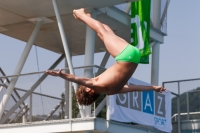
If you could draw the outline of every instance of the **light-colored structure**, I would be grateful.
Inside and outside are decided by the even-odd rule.
[[[70,1],[64,0],[45,0],[41,1],[37,0],[32,0],[14,1],[8,0],[0,2],[0,33],[4,34],[17,39],[27,42],[27,44],[24,50],[13,75],[17,75],[20,74],[27,57],[33,44],[51,51],[62,54],[61,57],[48,69],[54,69],[57,64],[65,57],[67,61],[67,65],[71,74],[74,74],[74,68],[71,60],[71,56],[76,55],[81,55],[85,54],[85,66],[93,65],[93,61],[94,53],[105,51],[105,47],[92,30],[84,24],[74,19],[72,13],[73,9],[76,9],[82,7],[86,8],[92,15],[92,17],[100,21],[109,25],[117,35],[123,38],[129,42],[130,38],[130,26],[130,15],[126,12],[130,12],[130,4],[126,2],[126,8],[124,12],[113,5],[123,4],[126,1],[120,0],[100,0],[83,0],[79,1],[75,0]],[[31,131],[34,127],[34,132],[78,132],[87,130],[89,132],[96,132],[100,131],[105,132],[112,132],[121,131],[125,125],[121,124],[116,124],[115,122],[89,118],[91,115],[90,113],[91,107],[83,107],[79,106],[81,119],[76,121],[72,120],[52,122],[36,123],[30,126],[29,124],[25,124],[19,129],[18,126],[14,126],[7,128],[3,126],[0,132],[11,132],[18,129],[20,133],[28,129]],[[152,57],[152,84],[158,84],[159,62],[159,45],[163,43],[165,34],[160,29],[163,21],[165,17],[170,0],[166,0],[165,3],[164,9],[161,14],[161,0],[152,0],[153,13],[152,26],[150,32],[150,36],[152,41],[152,48],[153,52]],[[6,106],[17,81],[19,77],[13,77],[10,82],[4,95],[0,103],[0,123],[3,124],[16,109],[34,90],[47,76],[44,74],[31,88],[7,113],[3,115]],[[84,77],[92,77],[92,69],[88,68],[84,68]],[[137,128],[128,126],[126,130],[141,130],[140,132],[145,132],[150,131],[146,128]],[[104,68],[109,56],[107,52],[101,64]],[[99,112],[106,103],[104,100],[95,111]],[[75,91],[78,85],[73,84]],[[129,0],[128,2],[136,1],[134,0]],[[45,129],[43,130],[38,129],[38,128]]]

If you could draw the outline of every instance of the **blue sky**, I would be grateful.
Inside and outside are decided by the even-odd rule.
[[[179,80],[183,79],[200,78],[200,59],[199,61],[200,53],[200,33],[199,35],[200,27],[200,14],[199,16],[200,8],[200,0],[194,0],[190,1],[188,0],[171,0],[168,10],[167,19],[167,35],[164,40],[164,44],[161,44],[160,49],[160,64],[159,81],[159,85],[161,85],[163,81]],[[8,76],[13,74],[19,60],[26,44],[26,43],[0,34],[0,66]],[[37,47],[38,54],[39,60],[39,67],[41,71],[48,69],[53,63],[60,55],[44,49]],[[151,79],[151,63],[148,65],[139,65],[133,77],[146,82],[150,83]],[[33,46],[25,65],[21,73],[33,72],[37,71],[37,62],[36,57],[35,46]],[[74,57],[73,60],[74,66],[80,66],[84,65],[84,56]],[[101,59],[104,53],[100,53],[95,55],[95,64],[100,65],[99,58]],[[108,63],[106,67],[111,66],[115,61],[111,56]],[[64,68],[64,63],[61,63],[57,68]]]

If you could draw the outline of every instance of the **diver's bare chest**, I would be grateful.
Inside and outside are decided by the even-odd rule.
[[[101,86],[102,86],[101,92],[109,92],[113,90],[113,89],[118,90],[120,90],[125,85],[132,74],[133,74],[135,67],[131,67],[130,64],[122,63],[124,64],[115,64],[105,71],[100,75],[98,76],[98,80],[96,82]]]

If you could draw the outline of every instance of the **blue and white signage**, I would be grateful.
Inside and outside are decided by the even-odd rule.
[[[158,93],[153,91],[146,91],[142,92],[132,92],[120,94],[113,95],[109,96],[109,107],[110,119],[113,120],[123,122],[132,122],[144,125],[152,126],[162,131],[169,132],[173,131],[172,130],[171,119],[171,93],[169,92]],[[142,85],[151,85],[144,82],[134,79],[131,78],[128,83],[129,84]]]

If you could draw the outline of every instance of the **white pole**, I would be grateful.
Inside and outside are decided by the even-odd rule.
[[[64,103],[65,107],[65,118],[64,116],[65,119],[69,118],[69,81],[65,80],[65,105]],[[68,68],[67,60],[65,58],[65,68]],[[66,69],[65,72],[68,73],[69,73],[69,69]]]
[[[152,61],[151,76],[151,84],[156,85],[158,85],[159,77],[159,59],[160,45],[159,43],[155,43],[157,44],[153,45],[152,50]],[[161,0],[154,0],[153,16],[153,23],[156,29],[157,28],[159,31],[160,29],[160,25],[162,24],[160,24],[161,8]]]
[[[69,118],[71,121],[72,117],[72,82],[69,82]]]
[[[24,109],[23,110],[24,114],[22,118],[22,123],[26,123],[27,121],[27,114],[28,104],[26,104]]]
[[[107,94],[106,99],[106,111],[107,109],[106,114],[106,120],[107,120],[106,122],[107,132],[109,128],[110,115],[110,111],[109,106],[110,108],[109,101],[109,96]]]
[[[70,73],[74,75],[73,65],[72,62],[70,53],[68,45],[66,38],[65,32],[64,29],[60,15],[60,13],[58,7],[57,2],[56,0],[52,0],[54,9],[56,16],[59,29],[61,37],[62,40],[65,53],[69,68],[70,72]],[[76,92],[76,91],[78,87],[79,86],[75,83],[73,83],[74,88],[75,92]],[[83,113],[82,108],[79,104],[79,108],[81,116],[83,116]]]
[[[39,19],[37,22],[35,27],[30,37],[24,50],[20,59],[13,75],[17,75],[20,74],[23,67],[30,51],[37,35],[38,35],[40,28],[43,22],[43,20]],[[0,118],[1,118],[5,108],[11,95],[11,94],[18,79],[18,77],[13,77],[11,80],[6,92],[4,95],[0,104]]]
[[[86,66],[95,64],[94,63],[94,55],[95,41],[95,37],[96,35],[94,31],[88,26],[86,26],[86,35],[85,50],[85,61],[84,65]],[[94,77],[93,72],[93,67],[89,67],[84,69],[84,77],[91,78],[93,78]],[[83,106],[84,114],[83,118],[84,117],[90,117],[91,115],[91,106]],[[94,10],[92,11],[91,12],[91,17],[96,18],[96,11]]]
[[[61,36],[61,37],[63,44],[64,49],[66,56],[66,57],[68,64],[70,72],[70,73],[74,75],[73,65],[72,62],[70,53],[66,37],[64,29],[60,15],[60,13],[58,7],[57,2],[56,0],[52,0],[56,16],[59,29]],[[77,89],[77,86],[74,88]]]
[[[109,103],[109,96],[106,96],[106,106],[107,110],[106,115],[106,120],[109,121],[110,120],[110,116]]]
[[[29,113],[30,111],[29,118],[29,122],[32,122],[32,94],[30,94],[30,104],[29,109],[30,107]]]
[[[151,83],[152,85],[156,85],[160,84],[158,83],[159,79],[159,58],[160,52],[159,54],[160,49],[160,45],[161,44],[157,43],[152,47],[152,61],[151,76]]]

